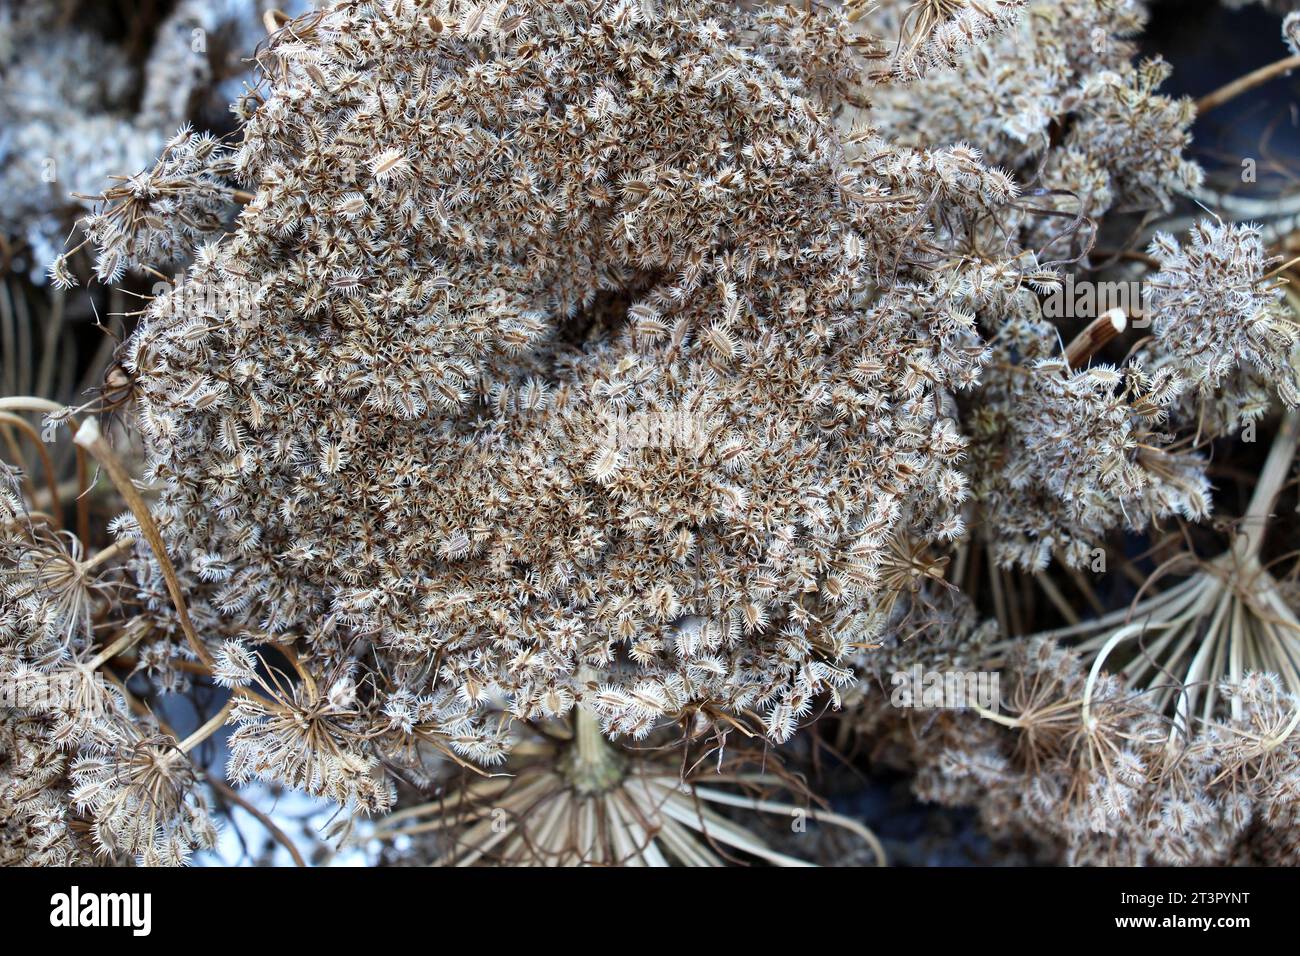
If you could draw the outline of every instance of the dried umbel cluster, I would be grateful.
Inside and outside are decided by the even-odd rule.
[[[926,144],[966,141],[983,150],[991,161],[1009,167],[1037,192],[1035,205],[1057,209],[1061,216],[1031,222],[1038,244],[1065,233],[1074,215],[1098,217],[1114,207],[1168,206],[1171,190],[1196,186],[1203,178],[1198,166],[1184,156],[1193,112],[1191,101],[1170,99],[1157,93],[1170,68],[1159,60],[1134,63],[1135,40],[1146,20],[1146,5],[1138,0],[1053,0],[1028,3],[1014,27],[980,45],[951,69],[933,73],[912,86],[884,89],[875,99],[874,115],[882,126],[905,141]],[[1066,259],[1066,243],[1058,242],[1051,251]],[[877,16],[905,4],[886,3]]]
[[[216,84],[246,70],[240,58],[251,53],[256,40],[238,32],[237,24],[257,21],[258,0],[184,0],[159,22],[150,46],[144,52],[107,38],[101,29],[112,14],[85,0],[0,0],[0,171],[0,236],[6,243],[5,263],[11,253],[20,257],[37,284],[61,248],[77,216],[85,213],[112,176],[130,176],[151,166],[172,132],[195,114],[209,115],[207,102]]]
[[[1193,114],[1190,101],[1174,101],[1156,91],[1169,72],[1162,62],[1131,62],[1146,10],[1140,3],[1067,2],[1029,3],[1015,27],[983,44],[948,69],[932,71],[915,84],[879,89],[865,118],[906,143],[964,142],[983,151],[986,161],[1006,165],[1026,186],[1025,199],[976,227],[958,248],[986,266],[967,275],[984,294],[974,315],[992,351],[980,388],[960,397],[962,427],[970,439],[973,522],[1000,565],[1040,570],[1055,557],[1074,567],[1084,565],[1109,534],[1121,528],[1139,530],[1170,515],[1198,519],[1210,511],[1202,458],[1170,449],[1168,415],[1187,384],[1178,372],[1158,367],[1155,360],[1081,369],[1091,354],[1063,355],[1061,316],[1046,314],[1046,303],[1076,279],[1096,281],[1080,258],[1095,238],[1095,220],[1113,210],[1168,209],[1175,195],[1200,183],[1200,169],[1183,155]],[[926,4],[885,4],[872,15],[886,23],[931,7]],[[1213,281],[1207,270],[1199,270],[1199,282]],[[1121,327],[1134,315],[1115,317]]]
[[[1290,473],[1295,431],[1286,423],[1229,551],[1132,606],[1082,622],[1054,587],[1121,535],[1209,516],[1208,442],[1295,400],[1295,327],[1260,231],[1210,222],[1126,256],[1153,321],[1149,335],[1121,338],[1138,313],[1066,314],[1050,309],[1121,256],[1096,252],[1201,182],[1186,150],[1193,108],[1158,92],[1168,68],[1134,61],[1140,2],[950,0],[807,6],[682,0],[464,2],[453,0],[342,1],[283,24],[257,52],[262,80],[235,102],[239,135],[218,139],[183,126],[152,161],[126,169],[84,224],[100,282],[188,265],[183,279],[143,307],[102,410],[130,409],[112,442],[142,479],[134,484],[89,416],[76,438],[113,479],[111,543],[60,530],[58,478],[7,499],[0,556],[0,690],[24,701],[0,710],[0,819],[8,862],[178,862],[216,840],[208,801],[241,800],[194,751],[228,724],[226,780],[292,788],[347,805],[337,830],[371,846],[411,835],[390,857],[441,862],[723,862],[720,845],[768,862],[795,862],[726,814],[788,811],[789,778],[770,772],[766,748],[834,704],[865,740],[919,768],[921,793],[947,803],[978,803],[994,828],[1020,828],[1079,862],[1284,860],[1295,853],[1295,623],[1284,573],[1263,563],[1262,530]],[[1001,671],[1002,699],[964,712],[902,712],[880,706],[891,674],[912,668]],[[1007,594],[992,595],[999,622],[984,620],[956,588],[983,561],[996,582],[1037,580],[1072,626],[1026,641],[1004,622]],[[203,724],[187,737],[147,713],[170,694],[198,703]],[[763,755],[763,773],[740,772],[743,736]],[[65,257],[50,275],[69,288],[78,272]],[[50,435],[92,407],[52,414]]]
[[[97,253],[94,270],[96,280],[110,284],[121,279],[128,269],[190,261],[196,245],[220,232],[236,195],[225,179],[233,170],[232,159],[214,136],[195,133],[187,124],[166,143],[152,168],[129,177],[101,193],[102,208],[81,220],[81,226]],[[68,262],[69,252],[52,262],[49,273],[54,286],[67,289],[77,284]]]
[[[1300,784],[1296,731],[1300,716],[1294,665],[1300,628],[1284,578],[1288,555],[1266,565],[1262,559],[1267,526],[1290,475],[1300,433],[1300,416],[1293,410],[1282,419],[1230,548],[1211,561],[1183,552],[1162,563],[1128,607],[1036,636],[998,640],[965,601],[949,592],[950,602],[934,601],[923,588],[910,603],[901,633],[914,633],[913,655],[922,670],[995,671],[1001,698],[962,710],[899,712],[868,692],[854,710],[859,732],[881,754],[918,771],[916,790],[925,800],[976,806],[991,831],[1028,834],[1076,864],[1202,865],[1251,862],[1294,864],[1297,850],[1293,834]],[[883,638],[884,661],[898,667],[897,648]],[[1172,586],[1165,578],[1188,575]]]
[[[1054,555],[1072,567],[1087,566],[1110,532],[1118,528],[1141,531],[1152,522],[1175,515],[1195,522],[1210,513],[1210,490],[1203,457],[1164,449],[1169,406],[1179,397],[1181,382],[1171,369],[1150,373],[1136,361],[1119,368],[1102,364],[1075,371],[1061,358],[1042,358],[1026,368],[1013,370],[1006,406],[980,409],[975,420],[979,435],[997,444],[996,463],[1002,467],[976,486],[993,541],[994,554],[1001,563],[1042,571]]]
[[[986,648],[985,660],[1000,667],[1002,708],[978,714],[966,711],[891,713],[877,706],[870,730],[880,749],[917,768],[916,790],[923,798],[946,804],[976,806],[989,829],[999,833],[1024,833],[1063,850],[1066,861],[1074,865],[1205,865],[1248,862],[1283,863],[1294,860],[1293,831],[1300,802],[1300,756],[1294,731],[1300,708],[1272,674],[1250,673],[1220,688],[1240,716],[1206,725],[1190,735],[1173,731],[1148,694],[1126,689],[1118,678],[1089,671],[1079,655],[1048,641],[1016,642],[999,660]]]
[[[925,669],[991,668],[1001,675],[1002,706],[987,710],[898,713],[868,691],[856,708],[862,739],[919,771],[918,790],[928,800],[978,806],[991,829],[1027,831],[1077,863],[1294,862],[1296,702],[1292,660],[1299,630],[1286,588],[1260,559],[1262,536],[1291,470],[1296,428],[1294,411],[1285,417],[1232,547],[1212,561],[1186,554],[1162,567],[1129,607],[1050,633],[1074,649],[1045,639],[992,641],[975,621],[921,595],[901,620],[863,626],[888,666],[897,666],[898,634],[915,634],[909,656]],[[1295,400],[1295,325],[1258,228],[1205,221],[1184,240],[1157,233],[1147,253],[1152,265],[1131,305],[1106,314],[1048,313],[1044,306],[1064,285],[1048,268],[1024,270],[1024,287],[976,317],[993,345],[980,388],[960,398],[971,458],[975,537],[959,553],[983,552],[1004,566],[1043,571],[1052,559],[1085,568],[1120,528],[1136,533],[1162,522],[1204,519],[1210,511],[1209,456],[1198,447]],[[876,98],[883,125],[925,142],[966,139],[1022,175],[1036,205],[1095,216],[1136,206],[1158,209],[1200,182],[1198,170],[1182,157],[1192,110],[1155,94],[1163,66],[1127,66],[1143,11],[1138,4],[1067,3],[1030,6],[1016,35],[990,41],[956,68]],[[1043,260],[1086,253],[1090,233],[1024,215],[1000,223]],[[1150,317],[1150,334],[1119,363],[1104,363],[1093,355],[1131,320]],[[1097,281],[1099,255],[1068,266],[1071,280]],[[1037,120],[1027,104],[1046,103]],[[1171,586],[1165,575],[1192,574]]]
[[[669,715],[757,717],[776,740],[787,738],[821,692],[846,683],[847,621],[880,586],[880,569],[895,533],[948,540],[962,533],[962,444],[943,395],[975,383],[983,353],[970,319],[980,300],[958,270],[927,270],[964,226],[1015,199],[1012,183],[968,149],[896,149],[867,131],[846,143],[830,121],[864,43],[835,16],[706,2],[484,5],[342,3],[276,34],[263,61],[269,82],[249,112],[233,171],[253,195],[229,237],[198,247],[187,285],[250,288],[256,309],[241,315],[172,292],[154,301],[129,344],[158,522],[189,583],[199,629],[249,668],[259,644],[293,645],[306,678],[270,714],[240,705],[234,767],[371,805],[374,763],[429,744],[486,763],[504,756],[498,722],[478,722],[476,712],[501,695],[518,719],[562,717],[580,702],[611,735],[642,735]],[[304,726],[319,726],[308,743],[337,757],[337,776],[294,764]],[[685,422],[692,432],[630,440],[646,422]],[[330,702],[344,679],[346,706]]]
[[[3,469],[0,488],[0,865],[70,865],[134,860],[145,865],[182,864],[194,850],[214,846],[217,831],[187,752],[202,738],[179,742],[147,715],[133,712],[123,689],[112,684],[97,669],[119,650],[142,638],[140,622],[126,623],[108,650],[95,654],[95,620],[114,604],[105,597],[121,584],[112,549],[87,559],[73,534],[48,527],[49,516],[32,515],[15,492],[12,472]],[[110,617],[100,628],[117,623]]]
[[[1195,421],[1215,432],[1232,432],[1245,421],[1263,417],[1275,396],[1289,409],[1300,405],[1300,367],[1297,363],[1300,329],[1272,270],[1279,260],[1267,258],[1259,230],[1249,225],[1217,224],[1205,219],[1193,227],[1184,243],[1165,233],[1156,234],[1149,251],[1159,262],[1160,270],[1147,279],[1148,311],[1153,315],[1153,343],[1142,353],[1147,360],[1180,376],[1189,386],[1179,413],[1183,421]]]
[[[1057,329],[1019,301],[1020,314],[1003,327],[992,365],[1004,373],[990,376],[969,402],[975,499],[988,518],[979,523],[989,531],[996,556],[1004,564],[1042,570],[1055,555],[1071,566],[1084,567],[1112,529],[1140,530],[1172,515],[1196,522],[1212,511],[1205,455],[1187,449],[1189,435],[1201,441],[1235,432],[1243,423],[1266,415],[1277,397],[1285,407],[1295,407],[1297,328],[1255,228],[1202,221],[1193,228],[1185,246],[1166,234],[1156,235],[1149,252],[1161,267],[1142,282],[1131,311],[1151,321],[1151,336],[1119,367],[1095,361],[1086,368],[1072,368],[1070,350],[1058,356]],[[1100,329],[1108,336],[1129,321],[1121,309],[1100,317],[1079,335],[1081,344]]]
[[[6,1],[0,5],[0,66],[6,78],[0,86],[0,112],[4,129],[0,137],[0,192],[6,197],[0,216],[0,230],[9,245],[24,243],[32,249],[30,272],[38,278],[57,253],[70,225],[67,206],[83,211],[67,194],[71,191],[98,192],[108,174],[148,165],[160,140],[142,134],[109,112],[130,94],[132,75],[121,55],[89,33],[58,29],[57,3],[26,3]]]
[[[956,66],[969,51],[1015,24],[1027,0],[925,0],[874,4],[866,0],[848,0],[843,5],[852,21],[872,16],[871,24],[884,35],[897,37],[894,47],[888,51],[887,69],[901,79],[916,79],[932,71]]]
[[[1245,226],[1197,225],[1186,249],[1168,236],[1158,235],[1149,251],[1163,268],[1147,278],[1122,280],[1133,293],[1110,318],[1121,331],[1130,321],[1155,316],[1151,341],[1121,365],[1090,364],[1089,326],[1069,349],[1061,348],[1072,318],[1105,320],[1095,312],[1076,316],[1068,299],[1075,280],[1095,285],[1104,276],[1090,260],[1077,261],[1095,239],[1095,220],[1110,211],[1159,210],[1201,182],[1200,170],[1183,154],[1193,113],[1190,101],[1173,101],[1156,92],[1168,69],[1157,61],[1132,66],[1133,43],[1146,15],[1141,4],[1089,2],[1030,5],[1015,31],[990,41],[952,70],[936,72],[912,88],[884,91],[874,112],[883,125],[920,140],[968,139],[1019,173],[1031,189],[1034,205],[1000,221],[1043,265],[1023,271],[1026,287],[977,317],[994,346],[982,387],[963,400],[963,421],[971,438],[972,488],[980,526],[999,564],[1041,570],[1055,557],[1074,567],[1084,566],[1115,530],[1139,531],[1170,517],[1199,520],[1211,511],[1205,457],[1189,449],[1189,436],[1201,441],[1234,431],[1244,418],[1257,418],[1268,409],[1273,390],[1293,404],[1295,334],[1258,234]],[[1068,306],[1064,314],[1044,314],[1051,298]]]

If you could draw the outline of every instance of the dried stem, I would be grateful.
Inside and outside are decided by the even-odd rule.
[[[136,518],[142,533],[153,552],[161,570],[183,631],[191,647],[202,662],[211,669],[215,661],[198,636],[190,619],[186,602],[177,576],[161,535],[144,500],[135,487],[124,467],[105,441],[95,419],[88,416],[76,433],[74,440],[76,444],[90,452],[104,469]]]
[[[1094,355],[1110,341],[1125,330],[1127,326],[1127,317],[1122,309],[1116,308],[1108,311],[1088,325],[1067,347],[1064,354],[1065,360],[1071,369],[1078,368]]]
[[[622,776],[622,768],[618,756],[606,741],[597,719],[586,706],[578,705],[575,709],[573,746],[565,763],[565,771],[575,789],[585,793],[602,791],[617,783]]]
[[[1241,521],[1241,531],[1235,546],[1236,551],[1243,561],[1256,560],[1261,547],[1266,524],[1273,511],[1276,501],[1287,481],[1300,439],[1300,409],[1291,409],[1284,416],[1260,475],[1245,514]]]
[[[237,696],[232,694],[221,709],[183,741],[179,745],[179,749],[187,754],[197,746],[217,732],[223,727],[237,700]]]
[[[35,448],[46,478],[47,490],[51,497],[51,503],[58,503],[58,484],[53,463],[46,450],[39,434],[31,424],[19,416],[10,413],[0,412],[0,423],[12,426],[22,432],[30,441]],[[56,517],[60,517],[56,504],[51,504],[51,511]]]
[[[232,787],[208,775],[207,783],[227,800],[239,806],[259,821],[272,837],[288,851],[296,866],[305,868],[307,865],[300,852],[289,838],[274,822],[271,818],[241,796]]]
[[[1300,55],[1295,55],[1275,62],[1260,68],[1225,85],[1198,100],[1196,105],[1197,115],[1203,115],[1242,94],[1300,66]]]

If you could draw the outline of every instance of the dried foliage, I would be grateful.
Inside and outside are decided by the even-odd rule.
[[[1075,863],[1294,862],[1300,773],[1296,591],[1272,528],[1296,452],[1298,326],[1283,243],[1255,224],[1208,219],[1177,230],[1148,228],[1203,185],[1189,150],[1194,104],[1160,93],[1170,67],[1135,56],[1148,11],[1138,0],[895,0],[798,5],[714,0],[341,0],[291,19],[268,13],[248,85],[230,90],[235,41],[264,21],[255,5],[183,3],[160,25],[141,75],[54,16],[54,3],[1,9],[16,38],[0,55],[21,81],[0,97],[17,133],[0,140],[5,195],[64,137],[66,116],[110,146],[75,161],[84,242],[49,265],[51,292],[183,275],[144,298],[104,393],[75,409],[33,399],[0,399],[0,439],[18,468],[0,479],[0,863],[179,863],[216,843],[219,810],[256,786],[293,789],[339,805],[335,846],[385,846],[383,862],[547,864],[802,862],[749,830],[741,813],[789,812],[807,792],[766,750],[836,708],[847,737],[914,770],[923,798],[978,808],[989,829],[1030,835]],[[1219,558],[1196,558],[1221,486],[1216,450],[1286,410],[1255,494]],[[889,707],[885,684],[907,669],[999,671],[996,705],[926,712]],[[1167,565],[1123,561],[1135,584],[1083,621],[1057,584],[1172,527],[1185,536]],[[66,225],[69,197],[59,192],[4,208],[0,225],[38,255]],[[1143,288],[1141,303],[1071,312],[1071,289],[1113,274]],[[194,131],[216,89],[232,93],[233,136]],[[177,734],[160,703],[173,695],[201,703],[198,729]],[[1050,596],[1046,615],[1022,594],[979,594],[979,560],[994,580]],[[885,857],[862,825],[819,809],[810,818],[852,832]],[[87,500],[92,463],[103,470],[92,531]],[[193,31],[226,38],[196,61]],[[45,452],[44,440],[75,428],[74,447]],[[58,84],[49,69],[82,58]],[[1009,601],[1033,626],[1012,627]]]
[[[864,727],[881,751],[917,769],[916,789],[923,798],[945,804],[977,806],[987,828],[998,833],[1023,833],[1059,848],[1070,865],[1209,865],[1294,862],[1292,837],[1300,793],[1300,761],[1294,731],[1300,709],[1274,676],[1255,672],[1221,688],[1240,715],[1189,734],[1171,736],[1168,722],[1149,702],[1150,695],[1125,688],[1117,677],[1091,675],[1079,655],[1046,640],[1018,642],[1001,662],[1003,709],[976,717],[968,712],[898,714],[876,708],[872,722]]]
[[[965,482],[954,469],[964,445],[937,397],[974,381],[982,351],[951,287],[914,264],[938,251],[933,215],[991,209],[1013,197],[1010,183],[967,151],[880,150],[867,138],[849,152],[828,118],[856,47],[841,23],[780,10],[734,11],[720,4],[500,7],[347,4],[278,36],[263,60],[270,82],[232,162],[253,193],[229,239],[200,249],[187,281],[207,288],[246,283],[257,313],[236,319],[177,290],[153,303],[129,345],[152,481],[166,485],[157,508],[170,547],[208,587],[193,604],[206,631],[249,642],[296,641],[320,663],[378,654],[362,715],[370,748],[410,733],[386,714],[420,709],[424,731],[476,762],[500,759],[500,745],[474,712],[501,693],[518,719],[565,715],[576,701],[595,710],[610,734],[644,735],[659,718],[689,709],[760,715],[773,738],[785,739],[819,692],[846,682],[840,620],[877,588],[877,567],[889,536],[902,526],[940,539],[958,535]],[[620,425],[688,421],[700,442],[672,430],[640,444],[619,433]],[[587,329],[599,300],[613,295],[626,313]],[[928,214],[916,194],[922,184],[942,192]]]

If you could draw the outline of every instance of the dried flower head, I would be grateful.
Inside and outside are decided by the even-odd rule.
[[[893,535],[949,539],[961,533],[963,443],[940,395],[975,382],[983,355],[950,277],[922,268],[951,240],[947,212],[982,216],[1015,198],[1014,184],[967,147],[928,151],[842,140],[831,119],[859,41],[837,16],[696,1],[655,4],[340,4],[276,35],[263,60],[269,85],[232,162],[253,193],[230,236],[201,252],[187,282],[203,287],[239,281],[254,290],[251,315],[175,296],[150,307],[129,345],[160,523],[196,588],[195,613],[237,642],[295,641],[318,684],[332,661],[357,660],[368,692],[335,717],[302,685],[268,712],[242,704],[234,767],[378,805],[337,780],[366,781],[372,765],[340,741],[339,719],[363,751],[408,752],[418,732],[474,760],[500,759],[499,736],[475,715],[502,693],[516,718],[562,715],[579,702],[612,735],[638,736],[682,711],[758,717],[776,740],[789,736],[820,693],[846,684],[844,618],[876,591]],[[229,643],[221,653],[223,681],[247,676]],[[345,766],[320,772],[332,740]],[[361,664],[363,646],[379,656],[380,674]]]

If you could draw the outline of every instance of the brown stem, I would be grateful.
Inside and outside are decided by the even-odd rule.
[[[77,533],[80,538],[85,549],[90,549],[90,539],[89,504],[87,496],[89,491],[89,471],[85,453],[81,448],[76,447],[76,458],[77,480],[79,490],[76,500],[77,526]]]
[[[0,434],[13,460],[13,465],[18,471],[17,478],[25,488],[25,492],[29,501],[34,505],[37,494],[35,484],[30,472],[26,467],[21,448],[11,429],[0,422]]]
[[[282,28],[291,18],[283,12],[277,9],[272,9],[264,12],[263,17],[263,24],[268,34],[273,34]]]
[[[1077,368],[1094,355],[1110,341],[1125,330],[1127,326],[1127,317],[1122,309],[1116,308],[1108,311],[1088,325],[1066,348],[1064,358],[1071,369]]]
[[[151,632],[151,628],[146,625],[142,626],[134,626],[128,625],[121,635],[114,641],[100,652],[88,665],[91,670],[95,670],[127,651],[144,637]]]
[[[224,726],[229,715],[237,702],[237,696],[232,694],[227,700],[224,706],[211,718],[178,745],[178,749],[187,754],[197,746],[217,732]]]
[[[135,544],[135,538],[124,538],[104,548],[89,559],[81,563],[83,571],[92,569],[118,556],[131,550]]]
[[[1300,66],[1300,55],[1295,55],[1269,64],[1239,78],[1208,94],[1197,101],[1196,108],[1198,115],[1202,115],[1240,95],[1274,78]]]
[[[61,517],[61,509],[57,507],[58,497],[58,483],[56,478],[54,465],[43,443],[39,434],[31,424],[18,415],[0,412],[0,422],[15,427],[27,437],[35,448],[46,478],[47,489],[51,497],[51,510],[57,517]],[[21,461],[15,463],[21,465]]]
[[[124,467],[105,441],[94,417],[87,417],[76,433],[74,442],[91,453],[104,469],[136,518],[142,533],[155,555],[187,640],[199,659],[210,668],[214,665],[214,660],[199,638],[191,621],[178,577],[167,553],[163,539],[144,500],[135,487]]]
[[[276,825],[272,819],[241,796],[232,787],[208,775],[207,781],[212,788],[217,791],[227,800],[238,805],[252,815],[265,827],[272,837],[288,851],[298,867],[306,867],[307,865],[298,849],[283,831]]]

